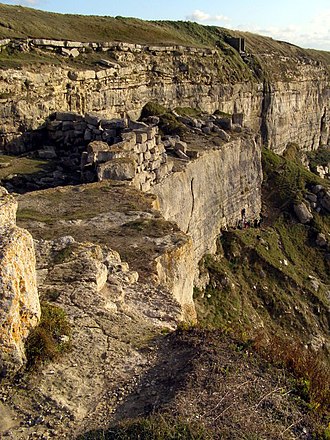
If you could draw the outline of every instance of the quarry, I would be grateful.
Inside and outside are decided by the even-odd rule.
[[[330,55],[251,34],[182,22],[146,23],[118,17],[92,31],[92,17],[83,36],[78,15],[67,25],[68,16],[57,16],[54,27],[47,13],[0,4],[2,19],[0,39],[0,437],[11,439],[127,439],[131,438],[238,439],[329,439],[330,197]],[[22,10],[44,23],[48,30],[25,28],[15,17]],[[132,37],[122,37],[125,28],[130,29]],[[105,34],[110,23],[114,34]]]

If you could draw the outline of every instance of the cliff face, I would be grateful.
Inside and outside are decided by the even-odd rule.
[[[254,61],[246,59],[245,64],[238,54],[225,57],[221,51],[186,48],[179,50],[175,47],[163,48],[157,47],[139,50],[129,47],[122,50],[112,48],[107,54],[113,60],[112,67],[98,67],[88,70],[74,70],[50,65],[41,67],[37,72],[32,67],[21,70],[8,69],[0,71],[0,118],[1,122],[0,147],[4,148],[7,143],[23,133],[40,127],[48,116],[55,111],[98,112],[106,118],[127,115],[136,118],[146,102],[154,100],[170,107],[183,106],[198,107],[210,113],[218,109],[228,113],[242,113],[245,117],[243,123],[256,131],[261,130],[264,142],[280,153],[288,142],[297,142],[303,149],[317,148],[320,143],[327,144],[329,137],[329,123],[327,115],[330,100],[329,77],[325,65],[310,58],[296,56],[286,57],[276,53],[258,53],[258,59],[262,61],[262,75],[256,76],[250,68]],[[281,71],[275,73],[275,60]]]
[[[16,227],[15,221],[17,205],[13,197],[6,194],[5,190],[1,189],[0,200],[0,281],[0,323],[1,328],[0,339],[0,377],[10,375],[18,370],[24,364],[25,358],[24,341],[32,328],[36,326],[40,317],[40,306],[36,283],[35,257],[32,237],[26,230]]]
[[[181,229],[192,237],[195,254],[195,266],[206,253],[214,253],[216,248],[216,241],[221,229],[230,226],[236,226],[238,221],[242,218],[242,212],[244,208],[246,218],[252,220],[257,218],[261,209],[261,187],[262,177],[260,149],[250,137],[243,137],[225,144],[218,150],[205,151],[197,160],[188,163],[182,171],[170,174],[163,182],[153,187],[152,191],[158,196],[160,203],[160,208],[165,218],[176,222]]]

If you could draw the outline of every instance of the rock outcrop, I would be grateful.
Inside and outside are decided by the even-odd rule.
[[[17,204],[13,197],[7,194],[5,190],[1,188],[0,201],[0,314],[0,377],[10,376],[20,369],[24,364],[25,358],[24,342],[32,328],[36,326],[40,317],[40,307],[36,281],[35,258],[32,236],[25,230],[16,227],[15,221]]]
[[[78,113],[97,112],[109,118],[122,116],[126,114],[134,118],[138,117],[144,104],[153,100],[172,108],[179,106],[197,107],[209,113],[219,110],[231,114],[241,114],[244,118],[244,125],[261,132],[264,143],[277,152],[283,152],[288,142],[297,142],[301,148],[308,149],[327,144],[329,140],[329,75],[326,64],[315,59],[308,53],[290,52],[283,42],[283,47],[272,50],[263,48],[252,47],[251,64],[261,62],[259,75],[250,70],[248,58],[231,68],[227,67],[233,60],[227,59],[221,51],[208,49],[152,47],[147,50],[130,45],[122,47],[118,44],[110,45],[106,48],[109,56],[118,61],[107,68],[104,63],[93,70],[88,69],[75,71],[65,67],[44,66],[37,72],[31,68],[20,70],[9,69],[0,71],[1,105],[0,118],[1,122],[0,147],[15,151],[24,151],[24,145],[33,142],[28,132],[42,126],[49,114],[58,111],[73,111]],[[279,49],[283,50],[288,56],[278,54]],[[24,140],[17,141],[24,133]],[[9,142],[14,140],[14,145],[8,146]]]
[[[262,177],[260,149],[251,137],[243,137],[223,145],[218,149],[202,152],[199,158],[188,163],[182,170],[171,174],[161,183],[152,187],[152,192],[158,196],[160,203],[160,208],[165,218],[177,223],[181,230],[191,236],[193,243],[195,255],[195,268],[200,259],[207,253],[213,253],[216,248],[216,240],[222,228],[236,226],[241,217],[244,209],[246,218],[253,220],[258,217],[261,209],[261,187]]]

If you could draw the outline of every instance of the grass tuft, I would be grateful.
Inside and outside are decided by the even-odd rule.
[[[71,346],[71,327],[64,311],[60,307],[44,302],[41,305],[41,319],[39,325],[32,331],[28,337],[25,345],[27,360],[27,368],[30,369],[35,368],[48,361],[53,360],[69,350]]]

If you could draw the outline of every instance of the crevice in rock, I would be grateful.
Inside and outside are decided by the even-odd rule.
[[[192,204],[190,217],[188,227],[186,233],[189,233],[190,229],[190,227],[192,219],[195,206],[195,197],[194,190],[193,186],[194,178],[192,178],[190,184],[191,193],[192,197]]]

